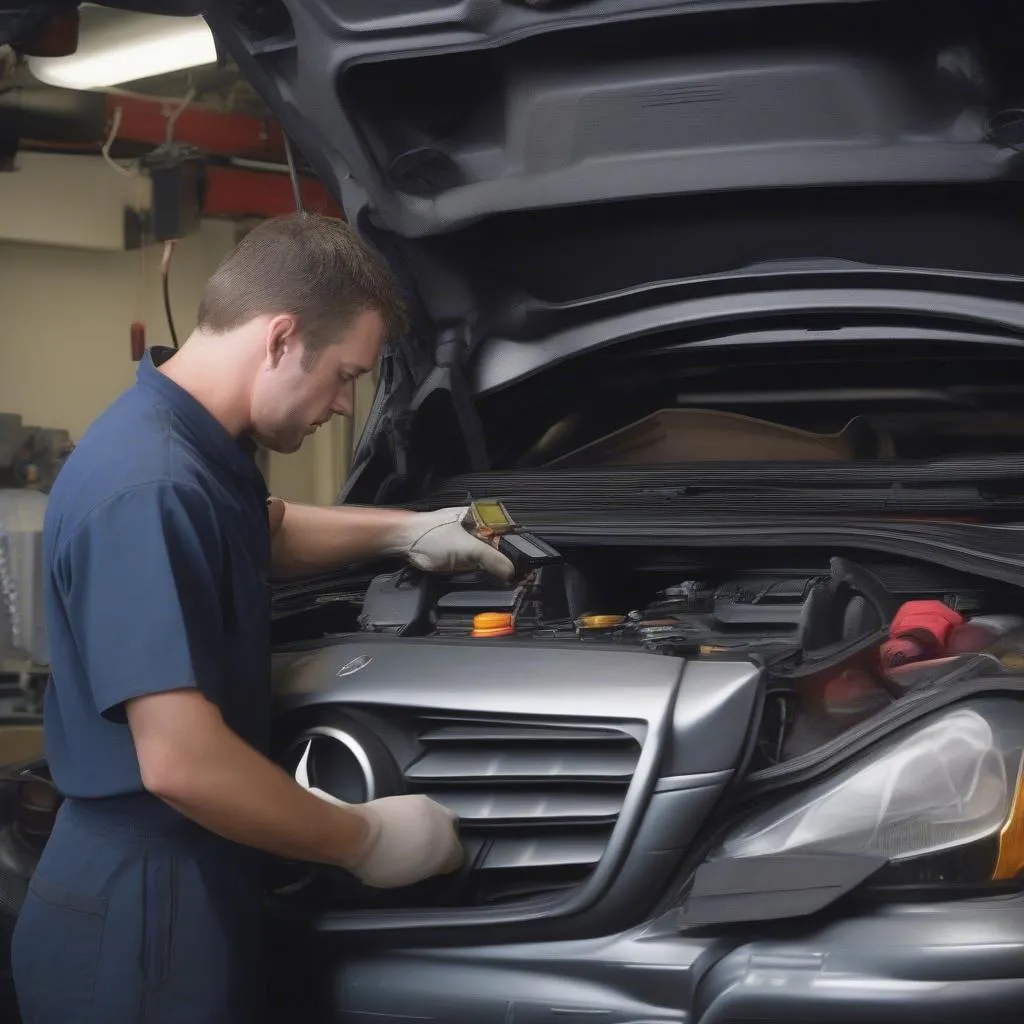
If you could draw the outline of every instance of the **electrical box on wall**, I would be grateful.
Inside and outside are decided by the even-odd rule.
[[[157,242],[180,239],[199,229],[205,189],[205,166],[197,152],[188,147],[172,145],[157,150],[143,158],[142,164],[148,169],[152,184],[150,220],[150,236]]]

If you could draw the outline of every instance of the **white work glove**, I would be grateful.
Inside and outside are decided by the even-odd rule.
[[[433,512],[411,514],[407,522],[398,527],[393,553],[402,555],[413,566],[427,572],[436,573],[454,573],[482,569],[504,582],[511,582],[514,576],[514,568],[510,560],[490,544],[478,538],[462,525],[469,508],[444,508]]]
[[[414,884],[428,878],[453,872],[464,864],[465,854],[455,830],[456,815],[450,810],[423,795],[402,795],[383,798],[357,805],[348,804],[318,788],[310,788],[310,792],[330,803],[344,807],[363,816],[369,822],[371,838],[365,852],[349,870],[367,886],[383,889],[397,888]]]

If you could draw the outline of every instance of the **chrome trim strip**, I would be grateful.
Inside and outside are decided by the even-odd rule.
[[[710,786],[725,785],[734,773],[731,769],[714,772],[658,778],[655,787],[655,792],[673,792],[704,788]]]

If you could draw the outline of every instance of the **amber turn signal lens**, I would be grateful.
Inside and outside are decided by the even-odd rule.
[[[1024,870],[1024,771],[1019,776],[1010,815],[1000,834],[997,861],[992,876],[993,880],[1004,880],[1017,878]]]
[[[476,614],[473,619],[472,637],[496,637],[505,636],[513,633],[515,629],[513,615],[509,613],[488,612]]]

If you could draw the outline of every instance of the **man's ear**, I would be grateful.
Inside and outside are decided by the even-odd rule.
[[[273,317],[269,322],[266,335],[267,363],[270,368],[276,369],[291,347],[299,347],[299,340],[297,330],[297,323],[295,317],[285,314]]]

